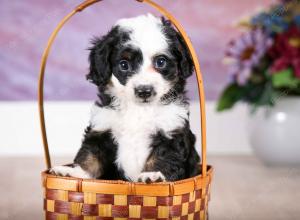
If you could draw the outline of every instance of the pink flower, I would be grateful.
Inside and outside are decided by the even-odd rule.
[[[266,50],[272,45],[272,39],[267,36],[261,29],[256,29],[244,34],[238,39],[230,43],[226,55],[233,61],[229,67],[229,72],[233,79],[240,85],[245,85],[250,77],[253,67],[257,66],[262,58],[265,54]]]

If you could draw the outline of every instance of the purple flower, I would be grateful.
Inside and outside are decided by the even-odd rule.
[[[229,70],[232,79],[240,85],[245,85],[250,77],[253,67],[257,66],[269,47],[272,45],[272,39],[267,36],[261,29],[255,29],[242,35],[240,38],[234,41],[230,42],[229,46],[226,52],[226,56],[233,62],[230,63]]]

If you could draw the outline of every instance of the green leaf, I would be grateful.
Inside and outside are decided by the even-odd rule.
[[[270,82],[265,84],[264,89],[257,103],[255,104],[258,106],[267,106],[265,105],[272,106],[274,104],[274,100],[276,95],[276,93],[272,86]]]
[[[241,87],[236,84],[230,84],[223,92],[218,102],[217,109],[219,112],[232,108],[235,104],[238,101],[242,98],[243,94],[244,91],[242,87]]]
[[[272,83],[275,88],[288,88],[293,89],[297,88],[300,84],[300,80],[294,77],[294,73],[293,73],[292,69],[285,69],[285,70],[275,73],[273,73],[272,78]]]

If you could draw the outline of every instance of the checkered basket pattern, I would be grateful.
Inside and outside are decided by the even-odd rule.
[[[44,79],[47,60],[52,45],[55,40],[57,35],[62,28],[74,15],[97,2],[101,2],[103,0],[86,0],[62,19],[51,35],[43,54],[39,76],[38,93],[38,102],[41,130],[45,156],[46,165],[48,170],[42,173],[42,179],[44,190],[44,207],[46,220],[108,220],[112,219],[117,220],[133,220],[137,219],[152,220],[157,219],[162,220],[169,219],[174,220],[191,219],[207,220],[208,206],[213,169],[211,166],[207,166],[206,157],[206,127],[204,87],[200,67],[197,56],[191,42],[180,23],[166,10],[151,0],[134,0],[141,3],[145,3],[154,8],[171,21],[183,38],[188,48],[193,61],[197,79],[199,99],[200,100],[201,148],[202,157],[201,166],[201,175],[180,181],[172,182],[153,183],[149,184],[120,181],[98,180],[83,179],[67,177],[62,177],[49,174],[48,171],[51,166],[51,162],[48,145],[44,111]]]
[[[153,184],[131,183],[120,181],[115,182],[111,181],[104,181],[71,179],[75,184],[73,186],[68,183],[64,184],[63,183],[71,180],[64,177],[58,177],[45,173],[43,174],[45,191],[44,198],[44,209],[47,220],[113,220],[140,219],[149,220],[156,219],[165,220],[169,219],[174,220],[198,220],[207,220],[207,215],[208,203],[210,196],[211,175],[207,180],[206,184],[198,177],[182,181],[170,183]],[[112,184],[119,189],[119,194],[112,194],[110,189]],[[158,188],[158,192],[154,190],[153,186]],[[164,194],[167,196],[156,196],[159,194]],[[98,189],[94,191],[97,187],[103,187]],[[191,186],[194,190],[190,191]]]

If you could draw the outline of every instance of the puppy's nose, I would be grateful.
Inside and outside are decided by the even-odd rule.
[[[143,86],[139,86],[135,88],[135,94],[137,97],[145,99],[150,97],[154,94],[154,90],[153,86],[149,85],[141,85]]]

